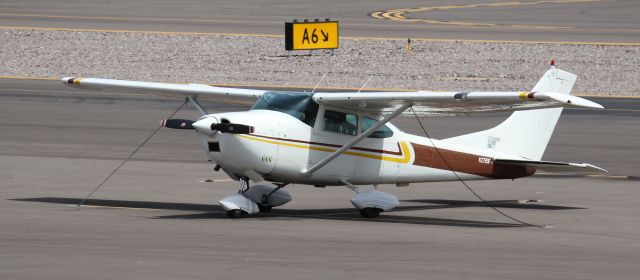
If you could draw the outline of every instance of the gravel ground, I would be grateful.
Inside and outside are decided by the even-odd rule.
[[[14,75],[36,77],[53,77],[72,76],[218,84],[244,84],[312,86],[327,72],[327,76],[320,86],[343,87],[359,87],[373,74],[366,88],[384,88],[434,90],[529,90],[547,68],[549,59],[556,59],[559,67],[577,74],[579,78],[573,91],[579,94],[640,96],[640,46],[617,46],[444,42],[416,41],[412,53],[405,52],[405,40],[343,39],[333,55],[325,51],[317,51],[309,57],[308,52],[296,52],[289,57],[284,49],[284,39],[267,37],[174,35],[143,33],[123,33],[17,30],[0,30],[0,75]]]

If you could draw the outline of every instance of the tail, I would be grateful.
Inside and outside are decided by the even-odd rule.
[[[508,154],[530,160],[541,160],[563,108],[549,108],[514,112],[510,117],[496,127],[487,130],[455,137],[443,140],[445,142],[494,150],[497,152]],[[576,80],[576,75],[553,67],[545,73],[532,90],[534,92],[553,92],[565,94],[569,94]]]

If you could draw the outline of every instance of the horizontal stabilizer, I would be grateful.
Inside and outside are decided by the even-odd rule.
[[[541,161],[513,160],[507,159],[495,159],[494,162],[496,164],[518,166],[527,166],[534,167],[539,170],[550,172],[567,173],[605,173],[608,171],[601,168],[590,164],[584,163],[567,163],[563,162]]]

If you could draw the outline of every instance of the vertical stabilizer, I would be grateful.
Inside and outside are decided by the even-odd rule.
[[[558,120],[562,112],[562,108],[551,108],[547,109],[543,109],[520,111],[515,112],[507,119],[496,127],[486,130],[443,140],[445,142],[493,150],[497,152],[503,153],[531,160],[540,160],[542,157]],[[576,79],[576,75],[553,67],[545,73],[532,90],[534,92],[552,92],[565,94],[569,94]]]

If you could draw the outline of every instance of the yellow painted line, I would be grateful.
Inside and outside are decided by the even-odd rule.
[[[146,34],[169,35],[185,35],[208,36],[254,37],[279,38],[284,38],[284,35],[272,34],[233,33],[213,32],[188,32],[166,31],[133,30],[111,29],[94,29],[72,28],[47,27],[25,26],[0,26],[0,29],[7,30],[15,29],[16,30],[31,30],[54,31],[79,32],[93,32],[116,33],[135,33]],[[615,42],[593,41],[567,41],[519,40],[491,40],[469,39],[453,39],[425,38],[415,37],[411,41],[434,42],[444,42],[455,43],[459,42],[474,43],[498,43],[521,44],[546,44],[569,45],[588,45],[611,46],[640,46],[640,42]],[[340,39],[355,40],[373,40],[396,41],[407,41],[406,37],[387,37],[365,36],[341,36]]]
[[[20,14],[0,13],[0,16],[28,17],[37,18],[57,18],[80,19],[116,21],[146,21],[169,22],[193,22],[200,23],[204,22],[215,23],[247,23],[270,24],[275,24],[282,25],[284,22],[262,21],[251,21],[229,20],[220,20],[198,19],[172,18],[156,18],[134,17],[110,17],[88,16],[79,16],[57,15],[35,14]],[[396,25],[384,24],[358,23],[352,22],[354,23],[342,23],[351,26],[359,26],[382,27],[387,27],[391,26],[400,27],[407,27],[407,25],[401,23]],[[427,28],[451,28],[446,26],[430,26]],[[473,29],[473,26],[468,27]]]
[[[14,26],[0,26],[0,29],[8,30],[6,29],[26,30],[58,31],[79,32],[93,32],[116,33],[133,33],[148,34],[171,35],[187,35],[210,36],[225,36],[242,37],[240,36],[249,37],[267,37],[284,38],[284,35],[260,34],[252,34],[230,33],[201,32],[187,32],[165,31],[157,31],[135,30],[111,29],[93,29],[71,28],[47,27]]]
[[[414,8],[392,9],[380,12],[374,12],[369,15],[374,18],[405,22],[434,24],[435,25],[442,25],[462,27],[472,27],[506,29],[553,30],[566,30],[577,31],[582,30],[599,31],[622,32],[639,32],[640,30],[636,29],[625,29],[615,28],[611,29],[593,28],[587,28],[568,26],[523,25],[521,24],[505,24],[483,23],[460,21],[453,21],[426,19],[407,18],[406,14],[417,13],[424,13],[434,11],[438,11],[460,9],[494,7],[504,7],[529,5],[550,4],[570,4],[590,2],[599,2],[602,0],[541,0],[543,1],[519,2],[515,1],[511,2],[485,3],[476,4],[458,5],[431,6]]]
[[[46,77],[37,77],[23,76],[19,76],[7,75],[5,76],[0,76],[0,79],[8,79],[27,80],[59,80],[62,78]]]
[[[210,23],[248,23],[271,24],[278,24],[282,26],[283,22],[267,21],[251,21],[229,20],[198,19],[176,18],[162,18],[140,17],[115,17],[93,16],[81,16],[59,15],[35,14],[24,14],[4,13],[0,13],[0,16],[17,17],[40,18],[69,19],[97,20],[112,21],[145,21],[168,22],[179,22]]]
[[[281,25],[285,22],[279,21],[280,22],[266,21],[251,21],[229,20],[192,19],[180,18],[160,18],[138,17],[110,17],[88,16],[78,16],[58,15],[36,14],[22,14],[0,13],[0,16],[16,17],[49,18],[85,19],[92,20],[119,21],[146,21],[169,22],[193,22],[200,23],[204,22],[215,23],[244,23],[273,24]],[[351,26],[387,27],[391,26],[400,27],[407,27],[407,25],[401,23],[393,25],[387,24],[376,24],[366,23],[348,22],[346,23],[341,23]],[[428,28],[449,28],[445,26],[431,26]]]

